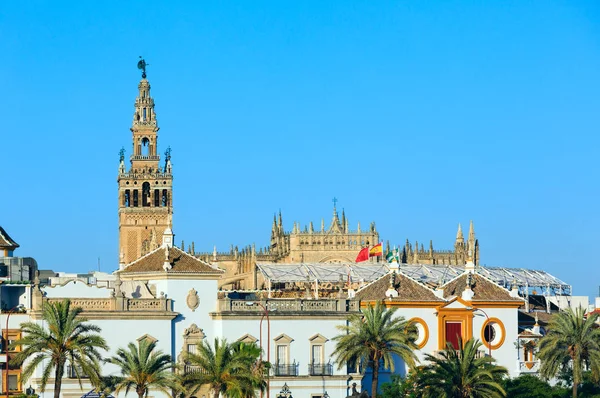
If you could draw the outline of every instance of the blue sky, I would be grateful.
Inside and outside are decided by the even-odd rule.
[[[160,151],[171,145],[175,177],[174,226],[177,241],[195,242],[196,250],[227,250],[230,244],[267,246],[273,213],[281,209],[288,230],[296,220],[303,225],[331,217],[331,199],[337,196],[353,227],[375,220],[384,240],[396,243],[433,240],[435,249],[451,249],[458,224],[474,220],[483,264],[544,269],[574,285],[575,294],[597,295],[600,278],[598,189],[600,60],[600,4],[596,1],[475,1],[351,2],[347,1],[263,2],[5,2],[0,9],[0,142],[3,169],[2,226],[22,245],[17,254],[36,257],[41,268],[85,272],[95,268],[99,256],[103,271],[113,270],[118,263],[117,186],[118,149],[131,150],[130,128],[139,74],[136,65],[139,54],[146,58],[160,129]]]

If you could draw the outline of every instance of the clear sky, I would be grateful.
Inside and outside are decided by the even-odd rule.
[[[375,221],[383,239],[401,245],[408,238],[442,249],[452,249],[458,223],[474,220],[483,264],[544,269],[574,285],[574,294],[597,295],[600,283],[599,216],[600,1],[326,1],[159,2],[146,0],[121,2],[53,1],[3,2],[0,11],[0,137],[2,184],[0,224],[21,244],[18,255],[36,257],[41,268],[83,273],[96,268],[98,257],[104,272],[118,267],[117,185],[118,151],[123,146],[131,154],[130,128],[140,72],[135,68],[139,55],[145,56],[160,128],[160,151],[171,145],[175,178],[174,225],[177,241],[195,242],[196,251],[229,250],[229,244],[267,246],[273,214],[281,208],[286,229],[331,218],[332,197],[337,197],[353,228]]]

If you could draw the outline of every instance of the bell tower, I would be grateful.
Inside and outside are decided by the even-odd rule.
[[[125,167],[123,148],[120,153],[120,162],[118,175],[119,197],[118,213],[119,217],[119,243],[120,263],[130,263],[150,251],[158,247],[164,231],[171,226],[172,204],[172,183],[173,179],[169,148],[165,151],[164,165],[161,165],[160,158],[158,154],[158,134],[159,129],[156,118],[154,101],[150,94],[150,85],[146,77],[146,62],[141,58],[137,67],[142,70],[142,78],[138,85],[138,95],[135,101],[135,107],[131,129],[133,145],[129,168]]]

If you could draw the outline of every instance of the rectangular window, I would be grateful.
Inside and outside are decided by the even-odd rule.
[[[196,344],[189,344],[188,343],[187,348],[188,353],[195,354],[196,354],[196,348],[197,348]]]
[[[19,385],[18,380],[19,382],[19,376],[17,375],[10,375],[9,373],[8,379],[8,383],[9,391],[17,391],[19,390],[18,385]]]
[[[459,345],[459,340],[462,336],[462,322],[446,322],[445,324],[446,334],[445,338],[447,343],[451,343],[455,349],[463,349]]]
[[[276,363],[279,364],[287,364],[287,346],[285,345],[277,345],[276,356]]]
[[[321,364],[322,362],[322,352],[323,346],[321,345],[313,345],[312,347],[311,358],[311,362],[314,364]]]

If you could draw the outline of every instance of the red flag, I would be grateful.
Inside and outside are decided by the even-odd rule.
[[[369,254],[371,257],[378,256],[382,256],[382,244],[380,243],[371,248],[369,252]]]
[[[355,261],[356,263],[366,261],[369,259],[369,249],[370,248],[366,247],[362,249],[357,256],[356,260]]]

